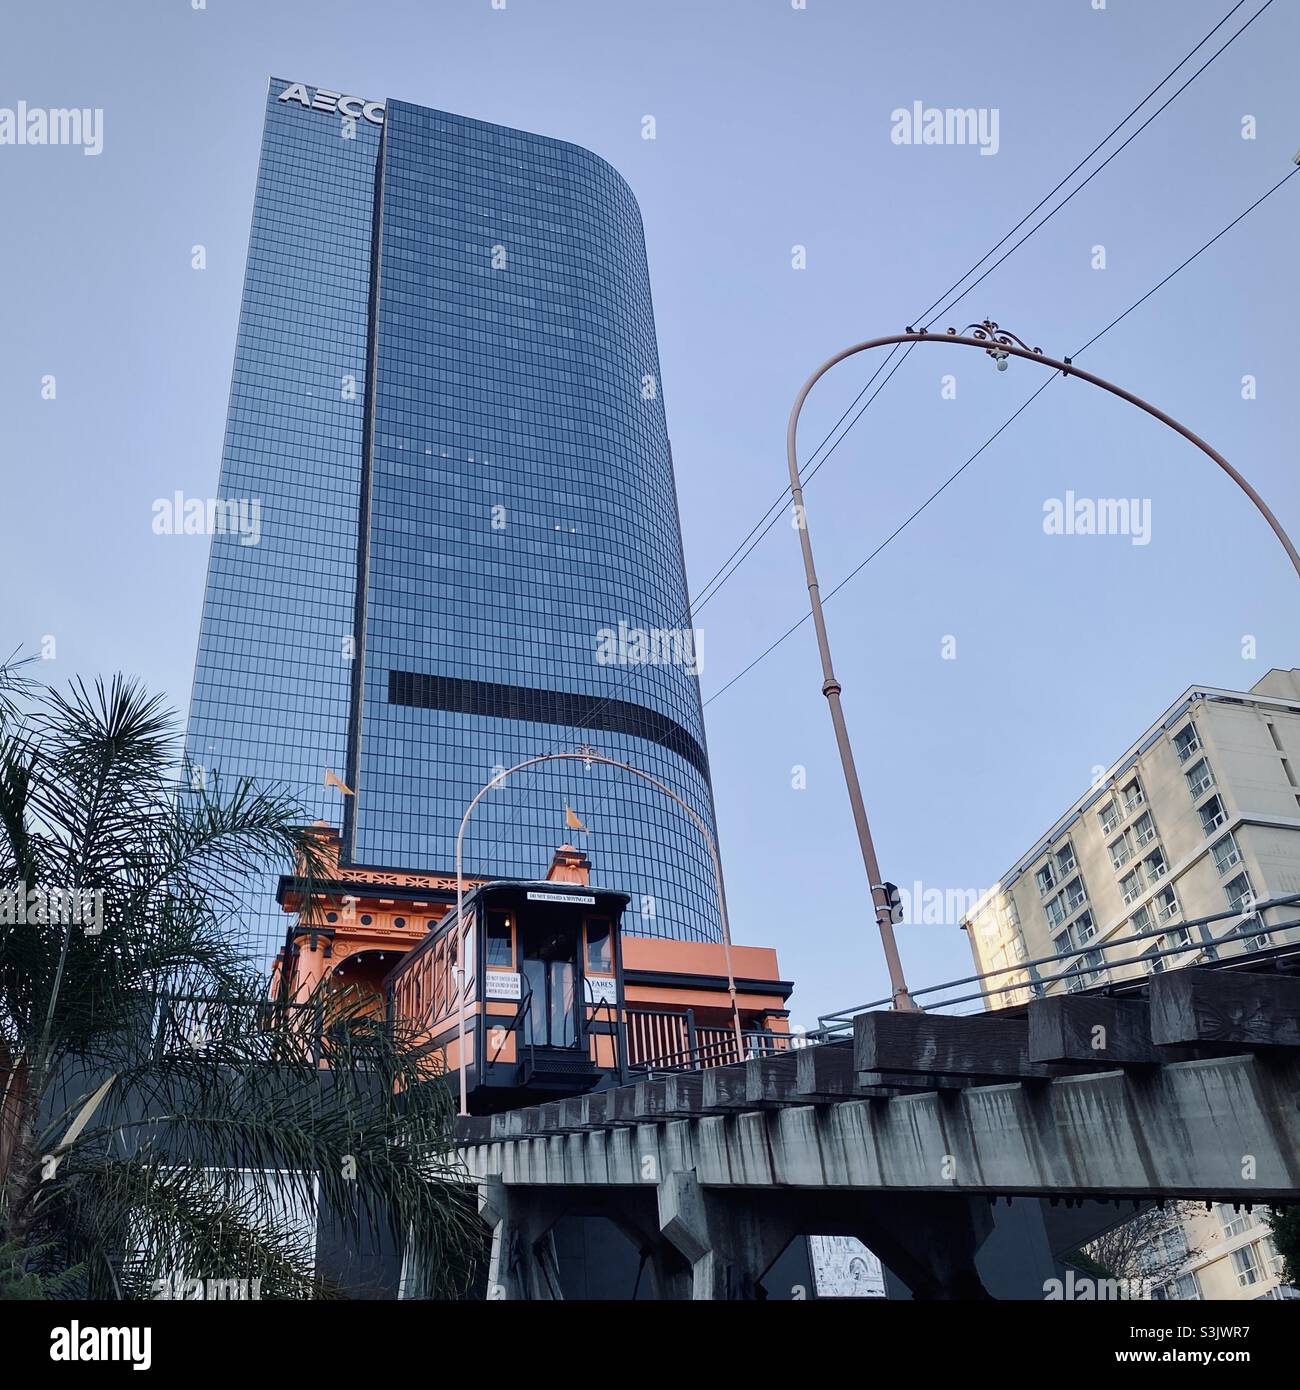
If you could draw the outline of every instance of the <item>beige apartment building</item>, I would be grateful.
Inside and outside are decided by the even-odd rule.
[[[1214,1204],[1209,1211],[1199,1208],[1183,1222],[1183,1249],[1190,1252],[1173,1283],[1160,1293],[1171,1299],[1231,1300],[1297,1298],[1297,1292],[1282,1281],[1282,1260],[1272,1241],[1268,1226],[1260,1211],[1252,1212],[1225,1204]],[[1178,1239],[1175,1232],[1165,1240]]]
[[[1245,693],[1196,686],[1186,691],[1002,877],[962,921],[979,973],[999,972],[986,981],[990,1007],[1022,1003],[1033,994],[1090,988],[1151,971],[1194,964],[1206,959],[1300,941],[1300,906],[1300,669],[1270,671]]]
[[[1300,669],[1270,671],[1246,693],[1199,687],[1186,690],[1002,878],[962,921],[979,973],[998,972],[985,982],[990,1009],[1024,1002],[1033,995],[1083,989],[1212,958],[1300,943],[1300,856]],[[1294,1297],[1261,1216],[1218,1204],[1209,1211],[1198,1211],[1167,1239],[1186,1253],[1177,1279],[1157,1296],[1213,1299]],[[1180,1252],[1166,1247],[1164,1266]]]

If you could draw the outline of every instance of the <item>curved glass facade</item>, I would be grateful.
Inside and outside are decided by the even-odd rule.
[[[642,230],[635,199],[617,172],[589,152],[555,140],[390,100],[380,125],[355,120],[355,139],[340,138],[340,116],[279,99],[288,83],[271,83],[221,493],[269,497],[260,546],[214,539],[191,720],[190,756],[202,764],[291,783],[317,814],[338,823],[341,799],[319,787],[327,765],[351,785],[344,849],[356,863],[435,870],[452,868],[456,830],[467,802],[494,773],[529,757],[588,744],[659,778],[714,827],[686,587]],[[467,874],[541,877],[558,842],[577,838],[592,856],[597,881],[633,893],[628,929],[664,936],[717,940],[717,905],[708,850],[678,806],[641,780],[598,764],[555,762],[519,773],[481,802],[466,838]],[[265,657],[249,656],[246,634],[255,625],[267,633]],[[567,804],[591,834],[565,829]],[[283,934],[270,914],[267,945]]]

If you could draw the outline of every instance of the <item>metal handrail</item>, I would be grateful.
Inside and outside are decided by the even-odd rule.
[[[614,1053],[614,1070],[621,1080],[623,1074],[616,1000],[605,999],[599,1003],[587,1003],[584,998],[584,1006],[592,1009],[591,1023],[595,1023],[599,1018],[602,1010],[605,1014]]]
[[[1180,926],[1190,928],[1228,919],[1242,919],[1241,910],[1226,911],[1183,920],[1159,928],[1099,942],[1095,940],[1084,946],[1022,961],[991,971],[977,973],[912,991],[913,999],[966,985],[975,984],[1015,974],[1041,965],[1056,964],[1097,951],[1104,952],[1114,947],[1168,935]],[[1258,923],[1252,928],[1244,926],[1207,942],[1199,942],[1156,952],[1155,956],[1172,955],[1300,926],[1300,920],[1270,924],[1258,922],[1259,914],[1271,907],[1300,903],[1300,892],[1253,902],[1247,920]],[[851,1028],[853,1015],[892,1005],[892,998],[885,998],[818,1016],[819,1028],[804,1035],[813,1040],[840,1034]],[[1002,990],[981,988],[975,993],[938,1002],[944,1007],[989,996]],[[1063,970],[1045,980],[1028,982],[1020,987],[1044,989],[1063,980],[1068,971]],[[1113,968],[1103,965],[1094,969]]]
[[[652,1075],[657,1072],[675,1072],[706,1069],[706,1067],[727,1065],[735,1061],[733,1041],[728,1030],[719,1029],[729,1035],[715,1042],[698,1043],[682,1050],[629,1064],[628,1072]],[[773,1033],[760,1029],[742,1030],[742,1039],[763,1041],[763,1047],[746,1047],[745,1059],[794,1049],[797,1042],[802,1043],[801,1035]]]
[[[521,970],[519,977],[527,992],[523,994],[493,1054],[488,1060],[489,1065],[495,1064],[508,1035],[521,1025],[524,1019],[530,1017],[533,994],[531,983]],[[522,1054],[523,1036],[521,1031],[520,1036],[520,1049],[517,1063],[523,1070],[522,1081],[526,1083],[534,1068],[535,1062],[531,1037],[526,1044],[529,1050],[529,1065],[525,1068]]]

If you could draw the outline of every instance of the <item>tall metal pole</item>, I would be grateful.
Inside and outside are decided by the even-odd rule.
[[[719,856],[715,839],[704,821],[685,801],[659,780],[639,768],[601,754],[591,748],[573,752],[549,753],[528,758],[494,776],[473,797],[462,816],[456,841],[457,920],[458,948],[456,973],[459,994],[458,1027],[460,1115],[467,1115],[466,1010],[467,999],[465,961],[467,935],[464,914],[463,840],[471,815],[483,796],[515,773],[536,764],[559,760],[580,760],[588,765],[597,762],[625,771],[649,783],[679,806],[698,829],[708,848],[714,873],[723,939],[724,954],[737,1060],[744,1059],[743,1033],[740,1026],[729,922]]]
[[[893,930],[890,909],[881,876],[840,699],[843,686],[834,673],[804,504],[797,455],[797,428],[803,405],[813,386],[830,369],[850,356],[880,347],[913,342],[933,342],[980,348],[1004,367],[1008,355],[1033,361],[1090,383],[1134,405],[1180,434],[1214,461],[1242,489],[1269,524],[1300,577],[1300,554],[1277,518],[1246,479],[1217,451],[1183,424],[1132,392],[1075,366],[1070,358],[1060,360],[1048,357],[988,319],[959,333],[908,332],[875,338],[844,349],[826,360],[805,382],[792,407],[787,430],[787,456],[791,490],[823,675],[822,691],[828,702],[845,780],[889,974],[894,1008],[904,1010],[917,1008],[907,988]]]
[[[834,363],[827,362],[805,383],[792,409],[787,432],[787,452],[795,521],[799,534],[808,590],[823,674],[822,692],[828,702],[848,794],[886,960],[894,1008],[903,1012],[918,1009],[908,990],[896,942],[887,892],[884,888],[840,698],[842,686],[834,672],[797,464],[796,439],[798,422],[803,403],[818,378]]]

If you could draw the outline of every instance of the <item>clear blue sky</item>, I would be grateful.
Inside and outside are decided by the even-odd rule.
[[[584,0],[266,3],[175,0],[114,4],[47,2],[8,9],[0,58],[0,105],[103,107],[105,151],[0,147],[5,560],[0,645],[58,640],[48,678],[127,670],[186,706],[199,619],[207,540],[151,534],[153,499],[215,490],[267,77],[274,72],[366,97],[407,100],[576,141],[612,161],[632,183],[645,219],[689,570],[699,588],[783,486],[785,417],[811,367],[848,342],[901,329],[1011,226],[1230,8],[1230,0],[952,0],[890,5],[842,0]],[[1172,433],[1082,383],[1059,381],[830,605],[827,616],[884,872],[903,885],[986,887],[1187,684],[1245,687],[1271,666],[1300,665],[1296,579],[1262,522],[1225,478]],[[954,326],[991,316],[1053,354],[1071,353],[1290,168],[1300,137],[1294,69],[1300,26],[1293,0],[1279,0],[1079,196],[952,312]],[[794,1020],[881,995],[885,983],[808,627],[705,710],[736,938],[779,947],[783,972],[797,981]],[[1295,420],[1298,178],[1079,360],[1156,401],[1216,444],[1300,533]],[[1000,374],[978,353],[919,347],[813,483],[806,499],[825,589],[859,563],[1040,381],[1026,363]],[[784,519],[704,614],[706,698],[806,610],[797,540]],[[999,150],[892,144],[890,112],[915,102],[999,111]],[[1153,538],[1045,536],[1042,503],[1065,495],[1150,498]],[[918,985],[967,972],[966,938],[953,926],[902,928],[904,963]],[[871,371],[860,358],[822,384],[804,416],[805,453],[837,418]],[[1197,63],[1263,1],[1248,0]],[[957,375],[957,399],[940,398],[943,374]],[[189,268],[194,244],[207,248],[207,270]],[[40,399],[44,374],[57,377],[57,400]],[[807,270],[790,268],[794,244],[807,247]]]

